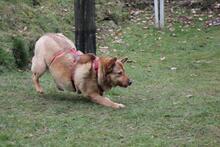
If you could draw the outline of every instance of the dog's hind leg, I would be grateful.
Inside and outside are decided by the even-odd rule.
[[[39,78],[43,75],[46,70],[46,63],[45,63],[43,58],[39,59],[35,56],[34,56],[32,60],[32,65],[31,69],[32,73],[32,78],[36,91],[42,94],[43,93],[43,89],[40,84],[39,82]]]

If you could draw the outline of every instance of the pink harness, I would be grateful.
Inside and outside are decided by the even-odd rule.
[[[49,65],[50,65],[58,58],[64,55],[69,53],[73,55],[74,55],[75,58],[73,62],[77,62],[75,61],[79,60],[80,55],[84,55],[83,54],[82,52],[75,49],[76,48],[71,48],[73,49],[63,50],[59,51],[54,54],[51,60]],[[99,63],[99,59],[97,56],[96,58],[93,62],[92,67],[95,71],[97,75],[98,73]]]
[[[78,56],[82,55],[83,53],[79,51],[78,52],[75,48],[71,48],[73,49],[63,50],[56,52],[51,60],[49,65],[50,65],[58,58],[64,55],[65,54],[70,53],[77,57]]]

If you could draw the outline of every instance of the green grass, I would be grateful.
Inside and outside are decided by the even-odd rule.
[[[30,71],[22,72],[14,71],[1,73],[0,78],[0,146],[49,146],[53,147],[68,146],[136,146],[220,146],[220,140],[220,49],[220,32],[219,27],[205,28],[199,26],[202,31],[198,31],[196,27],[183,31],[175,29],[176,38],[168,30],[158,31],[152,28],[144,29],[142,23],[138,24],[127,24],[127,27],[123,27],[121,36],[118,36],[123,42],[119,44],[114,42],[114,38],[110,38],[105,42],[111,49],[109,55],[121,57],[127,57],[131,60],[126,66],[126,70],[134,82],[132,86],[126,89],[120,88],[116,88],[105,94],[115,101],[125,104],[127,108],[119,110],[113,110],[93,103],[81,96],[73,93],[65,92],[60,92],[56,89],[53,81],[51,77],[47,72],[41,79],[41,83],[44,88],[45,94],[41,95],[37,94],[32,86],[31,75]],[[173,66],[177,70],[170,70]],[[165,56],[165,60],[160,59]]]

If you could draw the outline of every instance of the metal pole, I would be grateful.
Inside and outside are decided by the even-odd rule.
[[[155,25],[158,29],[159,27],[159,17],[158,12],[159,14],[158,9],[158,0],[154,0],[154,5],[155,19]]]
[[[163,28],[164,26],[164,0],[160,0],[160,28]]]

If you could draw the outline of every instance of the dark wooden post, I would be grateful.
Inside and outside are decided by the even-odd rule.
[[[75,0],[74,4],[75,18],[75,43],[78,50],[80,50],[85,53],[95,53],[96,55],[96,34],[95,15],[95,0]]]

